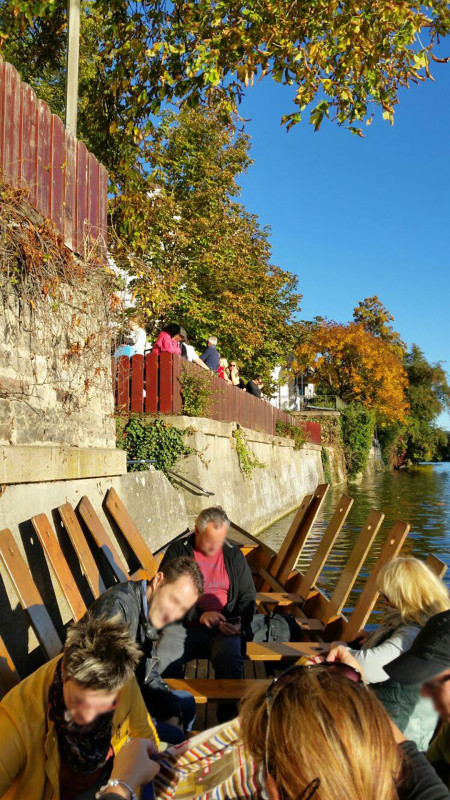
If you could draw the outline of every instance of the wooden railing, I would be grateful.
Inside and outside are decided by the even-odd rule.
[[[47,104],[40,100],[29,85],[21,81],[19,74],[10,63],[3,62],[0,57],[0,178],[13,187],[27,189],[29,202],[43,217],[52,221],[68,247],[81,255],[85,255],[85,246],[89,239],[98,240],[102,247],[106,245],[108,173],[91,152],[65,128],[61,119],[51,112]]]
[[[182,402],[180,378],[183,365],[188,363],[176,354],[163,353],[159,356],[151,353],[146,355],[122,356],[118,359],[113,359],[114,390],[116,408],[123,413],[140,413],[169,415],[182,413]],[[218,421],[237,422],[244,427],[276,435],[276,424],[278,420],[302,428],[307,432],[308,440],[315,444],[321,444],[321,425],[316,422],[307,422],[278,409],[262,399],[257,398],[212,374],[210,374],[212,394],[209,417]],[[193,363],[188,366],[193,370],[202,370]]]

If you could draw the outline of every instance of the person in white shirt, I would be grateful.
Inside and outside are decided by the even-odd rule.
[[[129,318],[129,324],[130,330],[124,337],[124,343],[134,347],[134,354],[144,355],[145,351],[147,348],[147,335],[145,330],[142,326],[140,318],[136,316]]]
[[[190,362],[192,362],[209,371],[209,367],[202,361],[195,350],[195,348],[188,343],[187,335],[186,337],[184,337],[182,342],[181,347],[182,356]]]

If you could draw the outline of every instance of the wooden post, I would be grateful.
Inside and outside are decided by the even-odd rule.
[[[79,66],[79,49],[80,27],[80,8],[81,0],[68,0],[67,7],[68,31],[67,38],[66,83],[65,124],[67,129],[76,137],[77,129],[78,78]]]

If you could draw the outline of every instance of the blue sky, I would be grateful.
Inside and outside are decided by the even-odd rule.
[[[318,314],[338,321],[348,321],[358,300],[377,294],[395,317],[395,326],[407,343],[416,342],[431,361],[443,361],[450,372],[450,131],[450,65],[434,65],[434,81],[402,91],[393,126],[382,120],[379,110],[364,140],[326,121],[317,134],[306,120],[287,132],[280,125],[281,114],[291,112],[292,90],[267,79],[249,90],[239,109],[253,142],[252,156],[256,162],[241,180],[243,201],[249,211],[258,214],[262,223],[272,227],[273,263],[297,274],[303,296],[301,318],[310,319]],[[450,415],[444,415],[440,422],[450,429]]]

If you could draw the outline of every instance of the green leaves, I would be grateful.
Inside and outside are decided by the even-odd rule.
[[[127,421],[118,416],[116,425],[117,437],[117,446],[127,451],[128,460],[152,460],[154,467],[166,473],[176,465],[180,457],[191,454],[195,451],[184,443],[184,436],[186,432],[178,429],[161,419],[150,419],[144,415],[134,414]],[[149,464],[144,463],[131,465],[129,471],[141,471],[149,469]]]

